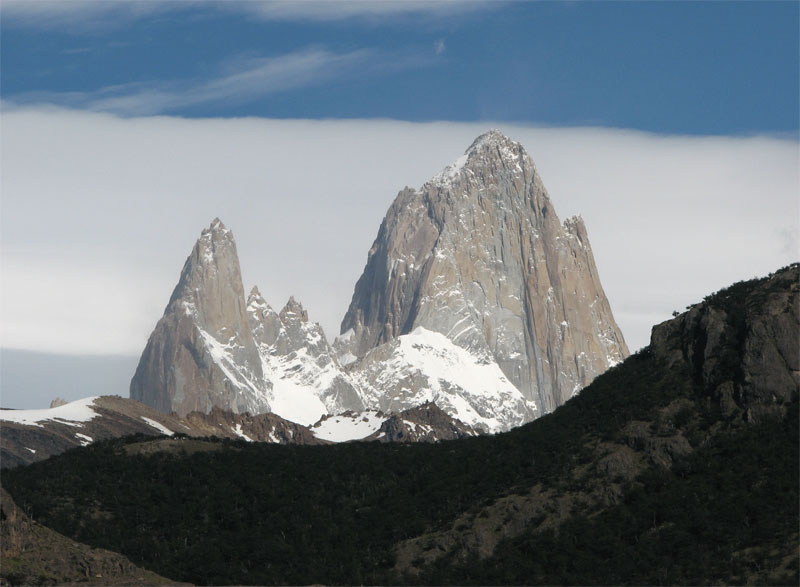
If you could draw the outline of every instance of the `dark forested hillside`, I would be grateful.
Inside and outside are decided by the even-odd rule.
[[[169,578],[203,584],[368,584],[391,583],[446,584],[605,584],[798,583],[798,486],[797,295],[798,267],[794,266],[766,279],[745,282],[655,329],[652,345],[606,373],[555,413],[505,434],[427,445],[360,443],[326,446],[278,446],[229,441],[132,437],[101,442],[3,473],[2,483],[21,507],[36,520],[76,540],[122,553],[135,563]],[[769,375],[758,369],[774,353],[783,358],[783,371]]]

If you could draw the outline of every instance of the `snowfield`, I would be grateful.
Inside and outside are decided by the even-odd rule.
[[[0,409],[0,420],[4,421],[41,427],[43,421],[53,421],[72,426],[82,426],[82,422],[88,422],[99,415],[91,408],[98,396],[93,396],[71,402],[54,408],[22,410]]]
[[[363,439],[378,431],[381,425],[386,421],[387,417],[379,412],[369,411],[357,413],[332,416],[321,420],[310,429],[317,438],[334,442],[344,442]]]

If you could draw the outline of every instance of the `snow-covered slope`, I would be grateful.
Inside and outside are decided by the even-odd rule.
[[[38,409],[22,410],[0,409],[0,421],[42,427],[45,422],[54,422],[68,425],[82,427],[84,423],[96,418],[98,414],[93,407],[98,397],[94,396],[78,400],[48,409]]]
[[[325,416],[311,427],[312,433],[318,438],[334,442],[345,442],[363,439],[377,432],[387,419],[386,415],[381,412],[370,411],[362,412],[348,412],[333,416]]]
[[[517,388],[509,382],[491,356],[474,354],[458,346],[441,333],[434,332],[418,326],[413,332],[399,337],[367,353],[351,376],[361,388],[367,404],[384,412],[397,413],[431,401],[451,416],[473,427],[496,433],[517,426],[531,419],[536,410],[535,404],[525,399]]]
[[[324,415],[341,413],[350,410],[361,410],[365,408],[360,395],[338,363],[320,325],[309,321],[307,313],[299,302],[292,297],[280,313],[275,312],[254,286],[249,296],[247,309],[253,334],[262,362],[262,370],[270,388],[268,399],[271,411],[287,419],[306,425],[314,424]]]

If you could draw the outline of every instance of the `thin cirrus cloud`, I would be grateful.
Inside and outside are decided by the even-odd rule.
[[[119,0],[100,1],[60,0],[56,1],[6,0],[0,7],[0,12],[4,25],[36,29],[70,30],[71,33],[80,32],[91,32],[120,26],[134,21],[186,8],[195,2],[178,2],[156,1],[150,2]]]
[[[336,21],[357,19],[372,21],[408,17],[428,19],[449,18],[459,15],[494,9],[505,2],[473,0],[399,1],[395,0],[359,1],[328,0],[294,1],[234,0],[222,1],[184,0],[179,2],[172,0],[84,0],[35,0],[6,0],[0,9],[4,23],[29,28],[52,29],[68,29],[72,32],[89,32],[118,27],[131,22],[169,13],[201,8],[210,11],[234,13],[261,21]]]
[[[209,79],[141,82],[111,86],[88,92],[31,92],[11,96],[8,102],[19,104],[50,104],[101,112],[109,112],[125,116],[138,116],[168,113],[181,108],[224,102],[229,103],[243,103],[280,93],[329,82],[334,79],[343,79],[353,76],[362,76],[378,70],[387,57],[373,50],[361,49],[343,53],[336,53],[323,49],[311,48],[279,56],[242,58],[229,62],[217,76]],[[412,56],[406,57],[394,56],[391,60],[393,69],[411,66],[420,61]]]
[[[223,7],[240,11],[245,11],[258,18],[265,20],[306,20],[329,21],[351,19],[355,18],[372,20],[407,16],[429,18],[448,17],[493,9],[505,3],[498,1],[463,0],[407,1],[395,1],[389,0],[369,1],[315,0],[313,1],[262,1],[235,3],[220,3]]]

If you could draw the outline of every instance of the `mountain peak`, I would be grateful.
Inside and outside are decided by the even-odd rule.
[[[250,328],[236,245],[232,232],[217,218],[201,234],[185,263],[179,279],[164,313],[151,335],[131,384],[131,397],[167,413],[174,411],[183,415],[195,410],[207,412],[214,406],[241,412],[257,413],[267,408],[260,358]]]
[[[219,218],[220,217],[216,217],[210,224],[209,230],[214,231],[226,231],[228,230],[224,224]]]
[[[215,218],[211,223],[209,227],[202,230],[200,238],[198,242],[202,241],[207,242],[214,242],[233,241],[232,231],[226,227],[222,221],[218,218]]]
[[[533,163],[525,150],[520,143],[514,141],[496,129],[491,129],[477,137],[462,155],[433,178],[429,183],[443,187],[448,187],[467,170],[473,170],[485,167],[501,167],[509,170],[513,173],[521,173],[525,167],[533,167]]]
[[[484,163],[488,162],[499,161],[509,168],[522,170],[526,163],[532,164],[530,158],[522,145],[508,137],[496,129],[491,129],[475,139],[465,153],[469,164],[477,159]]]
[[[308,322],[308,314],[300,302],[295,299],[294,296],[290,296],[290,297],[286,304],[279,314],[281,321],[285,322],[287,318],[290,319],[297,317],[303,322]]]
[[[520,144],[506,136],[499,129],[490,129],[490,130],[478,136],[464,154],[468,155],[485,148],[500,147],[500,146],[517,150],[524,150]]]
[[[341,326],[341,331],[354,330],[346,351],[362,362],[373,349],[413,333],[418,326],[437,334],[476,357],[496,365],[503,375],[541,414],[554,410],[605,370],[629,354],[599,280],[584,223],[575,217],[562,225],[536,168],[523,147],[494,128],[476,138],[462,157],[418,190],[402,190],[389,210],[368,255],[368,261]],[[508,419],[496,427],[511,425]]]
[[[266,310],[272,313],[273,311],[267,302],[266,302],[257,286],[253,286],[253,287],[248,295],[246,300],[248,311]]]

